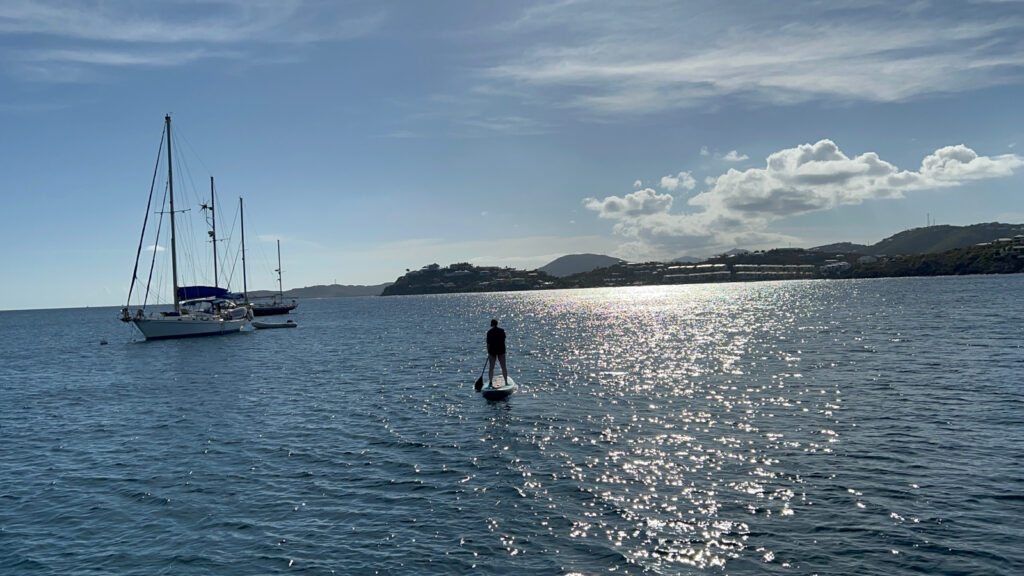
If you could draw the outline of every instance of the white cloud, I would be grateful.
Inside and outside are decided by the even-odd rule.
[[[48,0],[5,0],[0,6],[0,34],[43,35],[63,38],[67,40],[164,44],[195,42],[218,44],[254,41],[301,43],[364,36],[379,28],[383,19],[382,13],[350,14],[301,1],[286,2],[259,0],[215,0],[198,5],[186,2],[152,3],[143,11],[132,0],[114,0],[89,4]]]
[[[770,232],[770,224],[787,217],[875,200],[902,198],[906,192],[956,186],[981,179],[1008,176],[1024,165],[1024,155],[981,156],[964,145],[944,147],[927,156],[917,171],[901,170],[871,151],[849,158],[831,139],[777,151],[767,157],[764,167],[741,170],[731,169],[717,177],[705,180],[708,188],[689,199],[683,212],[673,214],[673,197],[647,188],[621,197],[609,196],[600,201],[589,197],[583,201],[585,207],[598,213],[599,218],[616,220],[615,233],[632,240],[634,250],[661,254],[671,250],[730,247],[737,245],[782,245],[786,238]]]
[[[880,102],[902,102],[928,94],[962,92],[1016,83],[1024,71],[1024,52],[1018,48],[1024,20],[1013,16],[1010,8],[930,10],[909,14],[899,6],[871,3],[861,8],[845,2],[766,8],[754,6],[742,11],[707,10],[697,19],[680,7],[593,2],[565,2],[546,11],[543,20],[527,31],[551,33],[532,39],[529,49],[487,70],[490,78],[519,87],[530,87],[534,96],[548,90],[559,102],[600,114],[643,114],[681,108],[706,107],[730,95],[762,103],[791,104],[820,98]]]
[[[1010,154],[992,157],[980,157],[972,150],[961,144],[956,146],[948,146],[940,149],[923,160],[920,172],[925,177],[935,182],[948,182],[959,183],[963,181],[1006,176],[1012,175],[1013,169],[1021,166],[1023,157]]]
[[[740,162],[749,159],[749,156],[745,154],[739,154],[737,150],[732,150],[726,154],[722,159],[729,162]]]
[[[633,184],[633,188],[641,188],[643,187],[643,183],[642,182],[640,179],[636,179]]]
[[[892,165],[880,160],[873,152],[849,159],[831,140],[822,140],[812,145],[807,144],[774,153],[768,157],[765,168],[740,171],[733,169],[718,177],[713,187],[691,199],[690,204],[704,208],[713,213],[740,217],[745,220],[752,218],[781,217],[832,208],[843,204],[855,204],[870,198],[894,197],[920,179],[911,173],[900,172]]]
[[[702,146],[700,150],[700,156],[705,157],[709,156],[710,154],[709,150],[708,150],[707,146]]]
[[[610,196],[602,200],[591,198],[584,199],[584,207],[598,212],[600,218],[619,219],[633,219],[667,212],[672,207],[673,197],[668,194],[660,194],[648,187],[625,195],[624,197]]]
[[[86,70],[99,67],[110,69],[129,66],[183,66],[200,59],[233,58],[242,61],[281,61],[281,46],[350,39],[368,35],[379,29],[384,20],[384,13],[353,13],[352,9],[324,4],[312,6],[302,0],[293,2],[220,0],[199,4],[188,2],[149,3],[140,11],[138,3],[127,0],[81,3],[46,0],[6,0],[0,4],[0,38],[15,36],[26,40],[18,43],[24,48],[6,51],[0,59],[11,71],[25,79],[51,81],[87,81],[96,78]]]
[[[204,50],[189,50],[185,51],[171,50],[138,50],[129,52],[106,50],[40,50],[27,52],[21,55],[21,61],[25,63],[45,63],[82,64],[105,66],[142,66],[157,67],[178,66],[188,64],[200,59],[209,58],[216,55]]]
[[[669,175],[662,177],[660,181],[660,187],[671,192],[681,188],[685,190],[692,190],[696,188],[697,182],[689,171],[680,171],[676,176]]]

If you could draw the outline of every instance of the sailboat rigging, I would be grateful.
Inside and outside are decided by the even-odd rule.
[[[214,287],[218,288],[218,262],[216,222],[215,199],[214,177],[210,175],[210,204],[201,204],[201,211],[209,211],[210,228],[208,234],[211,239],[213,260],[213,273]]]
[[[169,213],[173,295],[173,311],[146,312],[145,305],[133,312],[130,308],[131,293],[137,278],[139,257],[141,253],[150,204],[147,204],[147,216],[144,223],[127,303],[121,312],[121,321],[134,324],[147,340],[191,337],[231,333],[240,331],[252,317],[252,310],[247,306],[237,306],[226,299],[227,290],[213,286],[179,286],[176,221],[175,219],[171,121],[170,115],[165,115],[165,127],[168,171],[167,190]],[[150,203],[153,199],[151,186]],[[154,172],[154,181],[159,167]],[[213,249],[216,255],[216,243]]]

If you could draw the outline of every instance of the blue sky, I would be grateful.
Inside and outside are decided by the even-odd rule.
[[[595,252],[635,261],[709,255],[733,248],[808,247],[837,241],[874,242],[902,230],[932,223],[1024,222],[1024,3],[1017,1],[923,2],[531,2],[101,1],[6,0],[0,4],[0,248],[3,309],[124,304],[165,113],[200,161],[190,164],[197,199],[215,176],[223,230],[230,229],[237,197],[244,197],[251,288],[272,288],[275,240],[281,240],[285,288],[320,284],[378,284],[426,264],[464,262],[532,269],[569,253]]]

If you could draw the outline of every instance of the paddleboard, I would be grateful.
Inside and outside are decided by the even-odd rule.
[[[517,384],[510,376],[507,381],[500,375],[495,375],[494,381],[489,384],[485,382],[481,390],[481,393],[485,399],[493,401],[507,399],[517,388]]]

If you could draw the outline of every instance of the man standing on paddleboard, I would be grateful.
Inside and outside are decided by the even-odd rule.
[[[498,321],[495,319],[491,319],[491,327],[486,336],[486,341],[489,358],[490,369],[489,372],[489,383],[493,384],[494,371],[496,358],[500,364],[503,378],[506,383],[508,381],[508,377],[506,365],[506,334],[504,330],[498,327]]]

